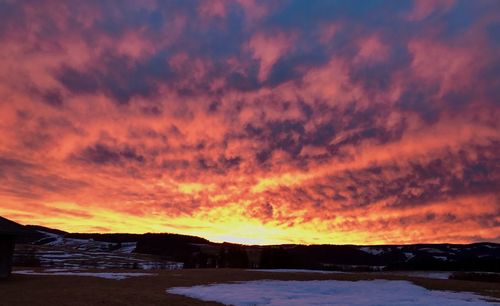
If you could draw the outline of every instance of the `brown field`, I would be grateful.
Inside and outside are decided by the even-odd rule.
[[[10,306],[19,305],[148,305],[220,305],[219,303],[208,303],[178,295],[168,294],[164,291],[169,287],[188,286],[215,283],[264,279],[289,280],[345,280],[349,281],[379,279],[400,280],[407,280],[428,289],[437,290],[468,291],[491,297],[500,298],[500,287],[498,283],[491,283],[470,281],[430,279],[370,273],[342,274],[288,273],[280,273],[254,272],[236,269],[194,269],[192,270],[160,271],[150,271],[159,275],[153,276],[135,277],[123,280],[111,280],[92,277],[67,276],[14,275],[8,280],[0,281],[0,305]],[[143,272],[135,270],[127,272]],[[125,272],[122,270],[114,272]]]

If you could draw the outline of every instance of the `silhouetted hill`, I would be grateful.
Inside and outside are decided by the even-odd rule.
[[[293,245],[251,246],[228,243],[213,243],[203,238],[185,235],[165,233],[126,234],[72,233],[36,226],[29,227],[42,233],[42,238],[34,243],[55,245],[64,238],[69,241],[77,241],[84,245],[86,241],[91,241],[107,243],[106,247],[113,248],[120,248],[127,244],[134,243],[133,253],[154,255],[167,260],[183,263],[185,268],[205,268],[222,267],[245,268],[281,268],[322,269],[352,271],[405,270],[487,271],[500,272],[500,245],[493,243],[453,244],[380,245],[374,246],[340,245]]]
[[[60,235],[67,235],[68,233],[68,232],[57,229],[36,225],[27,225],[24,227],[31,229],[31,230],[40,231],[57,234]]]

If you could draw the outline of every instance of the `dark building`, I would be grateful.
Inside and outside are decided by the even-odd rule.
[[[17,223],[2,217],[0,217],[0,279],[8,277],[11,273],[12,267],[12,260],[16,238],[22,236],[30,235],[31,231],[28,230],[23,226]]]

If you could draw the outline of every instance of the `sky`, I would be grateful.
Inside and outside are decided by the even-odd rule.
[[[442,0],[293,1],[212,0],[152,1],[22,1],[0,0],[0,215],[24,224],[37,224],[74,232],[170,232],[200,236],[211,240],[253,244],[304,243],[360,244],[500,241],[500,0],[454,1]]]

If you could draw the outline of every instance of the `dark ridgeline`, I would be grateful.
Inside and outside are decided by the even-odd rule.
[[[27,229],[22,225],[2,217],[0,217],[0,279],[6,278],[11,275],[12,265],[12,261],[15,243],[17,238],[33,235],[33,232]]]
[[[228,243],[214,243],[199,237],[176,234],[162,233],[132,234],[96,234],[68,233],[56,230],[34,226],[26,227],[41,232],[49,232],[53,235],[43,235],[32,241],[33,244],[43,246],[57,239],[53,234],[60,237],[114,243],[119,247],[121,243],[136,242],[134,253],[152,255],[164,260],[183,263],[183,268],[255,268],[274,269],[279,268],[354,271],[431,270],[500,272],[500,243],[446,244],[383,245],[373,246],[343,245],[281,245],[267,246],[243,245]]]
[[[429,244],[364,246],[350,245],[293,245],[253,246],[228,243],[214,243],[199,237],[175,234],[161,233],[153,234],[66,234],[66,238],[93,239],[97,241],[116,242],[136,241],[138,245],[133,252],[160,256],[164,259],[183,263],[185,268],[264,268],[321,269],[347,271],[413,270],[481,271],[500,272],[500,244],[490,243],[456,244]]]

